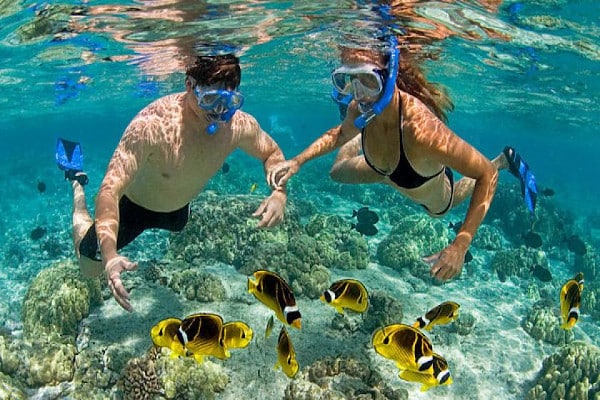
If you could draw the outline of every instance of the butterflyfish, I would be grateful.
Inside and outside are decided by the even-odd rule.
[[[453,381],[446,361],[443,357],[436,353],[433,353],[433,358],[432,369],[430,373],[425,373],[407,370],[401,371],[399,375],[400,378],[407,381],[421,383],[422,385],[419,391],[424,392],[435,386],[449,385],[453,383]]]
[[[265,339],[266,339],[271,335],[274,325],[274,320],[273,315],[271,315],[267,322],[265,330]]]
[[[234,322],[229,322],[224,324],[223,327],[222,343],[225,349],[225,353],[229,358],[229,349],[244,348],[248,346],[253,337],[253,331],[248,325],[240,321],[236,321]]]
[[[208,313],[198,313],[186,317],[182,322],[177,332],[177,336],[179,340],[198,362],[202,362],[204,356],[213,356],[220,359],[224,359],[228,358],[223,342],[223,320],[219,315]]]
[[[444,302],[431,309],[423,316],[419,317],[413,325],[414,328],[421,328],[430,331],[434,325],[442,325],[450,323],[458,318],[458,310],[460,305],[454,302],[448,301],[449,302]]]
[[[296,359],[295,351],[287,331],[284,326],[281,329],[278,340],[277,349],[277,353],[278,357],[275,365],[275,369],[280,368],[289,378],[293,378],[297,373],[299,369],[299,365]]]
[[[161,321],[151,328],[150,335],[154,344],[159,347],[164,347],[170,349],[172,357],[182,356],[186,356],[187,352],[183,343],[179,340],[178,331],[181,325],[182,320],[175,318],[169,318]]]
[[[407,370],[430,373],[433,361],[433,354],[432,345],[430,341],[422,332],[411,326],[403,324],[393,324],[377,329],[374,333],[372,339],[372,343],[376,352],[384,357],[396,362],[396,365],[399,370]]]
[[[274,311],[278,319],[285,324],[290,325],[301,330],[301,315],[297,306],[295,298],[291,289],[287,282],[280,276],[272,272],[264,270],[258,270],[253,275],[255,280],[248,278],[248,292],[253,294],[255,297],[269,308]]]
[[[352,279],[344,279],[334,282],[320,297],[321,300],[335,308],[337,312],[343,314],[345,308],[361,313],[365,312],[368,306],[368,294],[366,288],[360,281]]]
[[[561,290],[560,296],[561,314],[563,322],[560,328],[567,329],[572,329],[578,320],[580,312],[579,310],[582,290],[583,290],[584,282],[583,273],[579,272],[574,278],[567,281],[563,286]]]

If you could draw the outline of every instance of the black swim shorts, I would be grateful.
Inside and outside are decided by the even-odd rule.
[[[148,210],[134,203],[124,195],[120,200],[119,205],[119,211],[120,219],[117,242],[117,249],[120,249],[128,244],[141,234],[144,230],[154,228],[164,229],[175,232],[180,231],[184,228],[189,218],[190,210],[189,204],[175,211],[163,213]],[[99,261],[101,260],[98,240],[94,223],[88,230],[81,242],[79,248],[80,254],[89,258]]]

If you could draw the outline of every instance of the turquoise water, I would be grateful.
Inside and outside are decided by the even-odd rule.
[[[36,275],[57,260],[72,259],[70,232],[71,192],[54,163],[54,145],[58,136],[82,142],[90,183],[86,192],[90,206],[110,157],[125,127],[139,110],[158,97],[183,90],[183,49],[207,42],[225,42],[236,46],[243,67],[241,91],[245,94],[244,110],[256,116],[261,126],[275,138],[288,158],[295,155],[322,133],[339,122],[337,107],[330,99],[330,71],[337,63],[336,44],[355,36],[369,38],[382,22],[370,2],[336,1],[277,2],[145,1],[0,2],[0,88],[2,183],[0,199],[0,250],[3,254],[0,317],[5,335],[22,336],[21,308],[25,293]],[[448,36],[423,48],[428,79],[447,86],[456,107],[449,117],[449,127],[489,157],[494,158],[507,143],[517,148],[532,168],[541,187],[556,191],[544,204],[569,216],[567,222],[595,254],[600,244],[600,215],[597,210],[600,187],[597,183],[600,101],[600,4],[596,0],[504,2],[487,8],[475,2],[414,2],[412,11],[400,12],[396,24],[431,35],[447,32]],[[316,212],[345,216],[360,205],[359,195],[338,189],[333,205],[319,200],[333,194],[327,173],[330,158],[307,164],[298,176],[297,193],[291,185],[290,200],[314,201]],[[248,194],[251,183],[263,181],[260,165],[237,151],[228,161],[233,166],[243,166],[245,173],[216,176],[208,188],[230,195]],[[526,389],[502,388],[503,398],[524,398],[544,359],[561,349],[527,338],[520,344],[531,353],[526,358],[532,363],[512,377]],[[474,276],[454,283],[417,291],[406,303],[413,305],[417,298],[430,305],[447,289],[449,293],[468,293],[474,305],[479,299],[471,286]],[[492,391],[493,379],[481,379],[490,389],[466,395],[468,387],[456,370],[454,387],[433,389],[428,395],[455,398],[483,398]],[[574,337],[597,345],[600,329],[589,309]],[[560,279],[570,277],[572,259],[561,253],[559,244],[542,248],[555,263]],[[143,243],[152,247],[151,255],[145,254],[141,244],[133,250],[144,259],[160,258],[167,245],[165,234],[143,237]],[[125,332],[149,343],[148,327],[170,312],[162,310],[163,315],[136,319],[144,328]],[[402,381],[391,371],[392,386],[408,388],[410,398],[422,398],[417,386]],[[272,398],[281,398],[288,382],[278,375],[273,384]],[[493,254],[475,252],[479,269],[488,271]],[[42,241],[31,240],[29,233],[39,225],[48,231]],[[499,301],[510,289],[500,293],[486,292],[486,305]],[[518,191],[516,180],[504,173],[500,184]],[[525,301],[508,310],[516,315],[532,305]],[[448,361],[464,368],[470,361],[467,356]],[[196,303],[179,305],[178,311],[192,313]],[[234,398],[237,392],[228,388],[220,398]],[[391,269],[384,272],[392,282],[399,279]],[[41,194],[36,186],[42,180],[48,188]],[[375,243],[371,242],[372,263],[376,264]],[[459,209],[450,219],[459,220],[465,213]],[[71,398],[66,388],[54,397]],[[552,283],[557,298],[562,281]],[[512,281],[510,288],[526,286],[522,281]],[[499,285],[491,271],[492,288]],[[0,372],[22,378],[5,368]],[[36,386],[28,392],[31,396],[40,391]],[[382,212],[378,204],[366,204]],[[264,183],[257,194],[265,195]],[[491,209],[496,217],[503,211]],[[107,311],[95,309],[94,316]],[[495,343],[497,349],[508,343]]]

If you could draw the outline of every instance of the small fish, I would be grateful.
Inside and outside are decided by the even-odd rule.
[[[555,193],[556,192],[552,189],[547,187],[543,189],[541,193],[545,196],[548,197],[552,197]]]
[[[31,239],[36,241],[44,237],[44,236],[47,232],[46,228],[40,227],[39,226],[37,227],[31,231],[30,236]]]
[[[398,369],[430,373],[432,368],[433,360],[433,356],[432,345],[429,339],[420,331],[413,327],[403,324],[393,324],[377,329],[374,333],[372,339],[372,343],[376,352],[386,358],[395,361]]]
[[[460,305],[454,302],[448,301],[449,302],[444,302],[431,309],[423,316],[419,317],[413,325],[414,328],[420,328],[429,331],[436,325],[442,325],[450,323],[458,318],[458,310]]]
[[[534,248],[539,248],[541,247],[543,243],[540,235],[530,230],[524,235],[523,236],[524,242],[527,247]]]
[[[222,344],[225,349],[225,353],[228,357],[230,356],[229,349],[247,348],[253,337],[253,331],[248,325],[240,321],[226,323],[223,325]]]
[[[435,386],[449,385],[453,383],[447,362],[443,357],[436,353],[433,353],[432,373],[422,373],[414,371],[406,370],[400,372],[399,377],[407,381],[421,383],[422,385],[419,391],[424,392]]]
[[[468,251],[467,249],[467,253],[466,251],[464,261],[465,264],[468,263],[473,260],[473,256],[469,249]]]
[[[175,318],[169,318],[159,322],[151,328],[150,335],[154,344],[158,347],[164,347],[171,350],[171,357],[186,356],[187,352],[182,342],[179,340],[178,331],[181,325],[182,320]]]
[[[37,184],[37,189],[40,193],[44,193],[46,190],[46,184],[42,181],[38,181]]]
[[[573,328],[577,322],[580,314],[579,308],[580,304],[581,296],[584,284],[584,280],[583,273],[579,272],[575,276],[574,278],[567,281],[561,289],[560,296],[561,314],[563,322],[560,328],[568,330]]]
[[[351,229],[356,229],[361,235],[372,236],[378,233],[378,229],[374,225],[370,224],[365,224],[359,223],[357,224],[351,223]]]
[[[373,225],[375,224],[380,220],[376,212],[372,211],[367,207],[363,207],[358,210],[353,210],[352,218],[357,217],[358,224],[362,224]]]
[[[278,338],[277,351],[278,357],[275,365],[275,369],[280,368],[289,378],[293,378],[297,373],[299,369],[299,365],[296,359],[295,351],[287,331],[284,326],[282,327]]]
[[[295,298],[291,288],[283,278],[272,272],[265,270],[257,270],[253,275],[256,280],[248,277],[248,292],[253,294],[255,297],[269,308],[274,311],[278,319],[285,324],[288,324],[298,329],[301,329],[301,315],[297,306]]]
[[[199,363],[203,362],[203,356],[213,356],[222,359],[228,358],[223,343],[223,320],[219,315],[207,313],[199,313],[188,316],[182,321],[177,333],[177,338]]]
[[[448,228],[452,230],[455,234],[457,234],[462,226],[463,222],[461,221],[459,221],[455,223],[450,222],[448,226]]]
[[[545,267],[538,264],[533,264],[530,269],[531,274],[534,276],[538,279],[543,282],[548,282],[552,281],[552,275],[550,271]]]
[[[221,170],[223,174],[227,174],[230,170],[230,166],[226,161],[222,166]]]
[[[273,315],[271,315],[267,322],[265,330],[265,339],[266,339],[271,335],[274,325],[274,319]]]
[[[568,249],[572,252],[577,255],[584,256],[587,252],[587,248],[585,242],[577,235],[572,235],[566,239]]]
[[[258,187],[258,183],[253,183],[250,187],[250,193],[254,193]]]
[[[338,313],[343,314],[345,308],[361,313],[365,312],[368,306],[368,294],[366,288],[360,281],[352,279],[344,279],[334,282],[320,297],[321,300],[335,308]]]

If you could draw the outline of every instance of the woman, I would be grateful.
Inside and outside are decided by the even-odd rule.
[[[343,123],[325,133],[294,158],[276,165],[267,177],[272,186],[284,185],[305,162],[340,148],[330,174],[334,180],[344,183],[385,183],[423,207],[432,217],[440,217],[471,195],[470,204],[462,225],[454,241],[441,251],[424,259],[431,267],[431,275],[440,280],[450,279],[461,272],[465,256],[475,233],[488,211],[496,188],[499,170],[508,168],[521,180],[524,193],[530,197],[528,205],[532,213],[537,191],[534,178],[527,166],[511,147],[506,147],[500,155],[491,161],[444,125],[445,113],[452,105],[444,93],[425,81],[409,63],[399,66],[402,71],[398,77],[399,57],[395,38],[391,37],[385,50],[343,48],[341,56],[342,66],[332,72],[335,99],[348,105]],[[451,170],[455,170],[465,177],[455,183]]]

